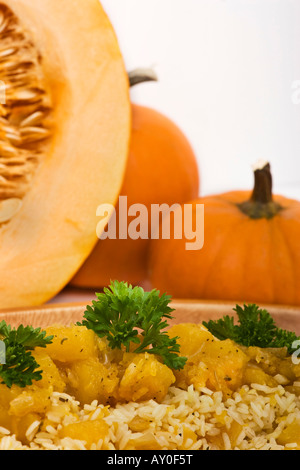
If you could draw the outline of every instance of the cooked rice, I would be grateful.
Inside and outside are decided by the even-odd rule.
[[[286,390],[281,384],[272,388],[254,383],[251,387],[245,386],[224,401],[222,392],[214,392],[206,387],[196,391],[191,385],[186,391],[172,386],[162,404],[151,400],[140,403],[133,402],[110,407],[104,419],[109,426],[109,434],[93,444],[91,450],[117,450],[132,449],[135,443],[157,443],[156,448],[160,447],[164,450],[174,449],[195,450],[219,449],[216,445],[211,445],[212,436],[218,437],[223,449],[260,450],[291,450],[299,447],[297,443],[291,443],[284,446],[279,444],[277,440],[285,426],[296,421],[300,423],[300,398]],[[87,450],[86,441],[59,437],[59,431],[65,424],[97,419],[106,407],[96,401],[83,407],[72,397],[64,393],[53,392],[51,399],[51,408],[46,414],[49,423],[42,433],[39,429],[42,422],[36,421],[29,426],[26,435],[31,444],[26,446],[17,440],[7,429],[0,427],[0,450]],[[235,420],[241,427],[241,432],[235,438],[235,442],[231,443],[229,430]],[[135,432],[132,428],[135,419],[146,428],[141,432]],[[195,440],[185,434],[187,428],[197,435]]]

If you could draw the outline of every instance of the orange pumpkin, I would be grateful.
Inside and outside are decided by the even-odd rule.
[[[182,203],[199,196],[199,174],[197,161],[193,150],[185,135],[170,119],[153,109],[132,104],[132,126],[131,143],[126,173],[121,192],[121,196],[127,196],[127,207],[137,203],[145,206],[149,215],[148,224],[150,233],[150,224],[151,204],[164,204]],[[71,282],[74,286],[96,288],[100,288],[109,284],[112,279],[138,284],[145,282],[147,275],[147,257],[149,240],[143,239],[108,239],[99,240],[92,253],[75,276]],[[145,77],[139,78],[132,76],[130,81],[131,85],[145,81]],[[119,205],[116,209],[117,222],[119,218]],[[128,217],[128,227],[134,218]],[[117,223],[117,234],[119,228]]]
[[[269,164],[265,164],[255,170],[255,184],[253,193],[238,191],[202,198],[192,202],[194,216],[197,203],[204,204],[204,247],[198,251],[186,251],[186,239],[152,240],[150,249],[149,266],[151,282],[153,286],[178,298],[191,298],[248,302],[300,305],[300,202],[283,197],[272,195],[272,178]]]

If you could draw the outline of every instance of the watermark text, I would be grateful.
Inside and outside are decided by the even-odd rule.
[[[185,246],[186,250],[191,251],[201,250],[204,245],[204,204],[174,204],[170,206],[167,204],[151,204],[150,212],[145,204],[135,204],[128,206],[127,196],[120,196],[118,203],[118,212],[112,204],[101,204],[97,209],[96,215],[100,218],[96,231],[99,239],[103,240],[107,239],[120,240],[128,239],[136,240],[140,239],[144,240],[151,239],[185,239],[186,243]]]

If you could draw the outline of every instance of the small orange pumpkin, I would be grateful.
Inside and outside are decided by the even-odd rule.
[[[192,298],[216,300],[224,300],[273,304],[300,305],[300,202],[283,197],[272,195],[272,178],[269,163],[255,169],[255,183],[253,193],[237,191],[195,200],[192,204],[194,214],[197,203],[204,204],[204,247],[198,251],[186,251],[186,239],[152,240],[150,251],[149,266],[151,282],[153,286],[178,298]]]
[[[153,109],[132,104],[132,125],[131,142],[125,177],[120,196],[127,196],[127,207],[142,203],[147,209],[149,215],[148,224],[150,233],[151,219],[151,204],[180,204],[199,196],[199,172],[197,160],[193,150],[187,138],[174,122],[165,116]],[[118,238],[119,227],[118,223],[119,215],[119,204],[116,208],[117,230],[117,239],[108,239],[98,241],[93,251],[70,283],[74,286],[88,288],[100,288],[106,286],[114,279],[123,280],[135,285],[147,282],[147,259],[149,240],[143,239],[122,239]],[[132,72],[129,76],[131,86],[147,81],[155,80],[155,76],[147,71],[139,70]],[[128,227],[133,218],[128,217]]]

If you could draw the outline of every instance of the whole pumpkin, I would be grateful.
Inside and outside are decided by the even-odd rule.
[[[191,202],[195,217],[197,204],[204,204],[204,247],[197,251],[186,251],[186,239],[160,239],[151,241],[149,264],[150,279],[153,286],[177,298],[190,298],[274,304],[300,305],[300,202],[283,197],[272,195],[272,178],[270,165],[266,163],[255,169],[255,185],[252,194],[246,191],[236,191],[214,196],[206,197]]]
[[[153,109],[132,104],[132,127],[130,148],[126,171],[120,196],[127,196],[127,207],[137,204],[142,204],[147,208],[149,232],[151,223],[151,204],[180,204],[199,196],[199,172],[197,160],[193,150],[187,138],[174,122],[164,115]],[[120,239],[117,235],[117,239],[108,239],[98,241],[93,251],[73,279],[71,284],[78,287],[93,288],[100,288],[109,284],[111,280],[116,279],[126,281],[132,284],[138,284],[147,282],[147,259],[149,239]],[[132,73],[130,77],[131,86],[149,79],[149,75],[140,75]],[[118,235],[119,204],[116,208],[117,228]],[[128,217],[128,226],[134,218]]]

